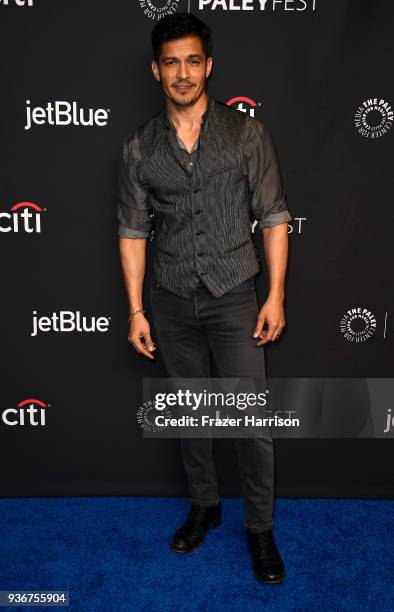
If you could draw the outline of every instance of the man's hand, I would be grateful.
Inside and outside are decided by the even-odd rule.
[[[283,303],[283,299],[279,297],[269,297],[259,311],[257,323],[252,337],[258,337],[261,339],[257,342],[257,346],[261,346],[267,342],[276,340],[279,336],[285,326],[285,317]],[[268,324],[268,329],[263,331],[263,328],[266,321]]]
[[[148,321],[142,313],[137,313],[130,321],[128,340],[138,352],[144,355],[150,359],[154,359],[154,356],[150,353],[156,350],[155,343],[152,341],[150,333],[150,325]],[[144,338],[145,343],[141,342]]]

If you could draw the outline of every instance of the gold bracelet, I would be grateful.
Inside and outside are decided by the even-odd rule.
[[[140,312],[145,313],[145,310],[141,308],[141,309],[136,310],[130,313],[130,315],[128,319],[128,321],[131,321],[132,317],[136,314]]]

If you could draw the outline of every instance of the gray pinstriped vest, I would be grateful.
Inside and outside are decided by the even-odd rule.
[[[208,108],[203,118],[195,167],[191,174],[186,167],[178,147],[172,147],[170,127],[165,107],[138,129],[138,135],[144,176],[149,192],[150,205],[154,209],[156,238],[153,268],[158,283],[174,293],[187,298],[191,297],[200,279],[215,297],[220,297],[234,287],[257,273],[260,269],[260,262],[251,232],[251,222],[253,218],[249,209],[249,195],[247,181],[243,168],[243,153],[240,138],[246,115],[210,97]]]

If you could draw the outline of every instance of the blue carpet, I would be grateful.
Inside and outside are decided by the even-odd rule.
[[[393,529],[394,501],[335,499],[277,499],[275,510],[275,536],[287,568],[286,582],[278,585],[259,585],[252,576],[243,527],[243,499],[222,499],[223,519],[221,527],[210,531],[204,544],[189,555],[179,555],[169,550],[168,543],[173,531],[184,519],[189,506],[187,498],[105,497],[74,497],[70,498],[46,498],[0,499],[0,590],[68,590],[70,594],[70,609],[77,612],[148,611],[211,611],[215,610],[252,611],[373,611],[393,610],[394,580]],[[0,610],[42,610],[50,608],[10,608]]]

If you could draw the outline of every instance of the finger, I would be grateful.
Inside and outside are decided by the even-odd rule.
[[[257,344],[257,346],[261,346],[263,344],[274,341],[279,335],[282,330],[282,327],[279,323],[275,325],[273,324],[269,326],[267,331],[262,333],[260,336],[262,338]]]
[[[274,335],[272,339],[273,341],[277,340],[280,336],[282,331],[282,329],[279,329]]]
[[[254,338],[258,337],[261,333],[263,329],[265,321],[266,318],[264,314],[260,314],[262,315],[259,315],[256,326],[254,330],[253,335]]]
[[[281,334],[286,325],[285,321],[282,319],[274,336],[273,340],[276,340]]]
[[[263,331],[260,335],[261,339],[257,342],[257,346],[261,346],[261,345],[273,340],[274,336],[278,329],[280,329],[280,325],[278,324],[270,324],[267,331]]]
[[[259,345],[264,344],[266,336],[267,336],[268,330],[264,329],[265,330],[262,330],[258,337],[258,342],[257,340],[256,346],[261,346]]]
[[[153,351],[156,350],[156,347],[154,342],[153,342],[151,337],[149,333],[146,333],[144,336],[145,341],[145,345],[149,351]]]
[[[145,355],[147,357],[152,360],[154,357],[147,349],[142,341],[143,336],[135,338],[132,339],[132,341],[133,346],[134,346],[138,353]]]

